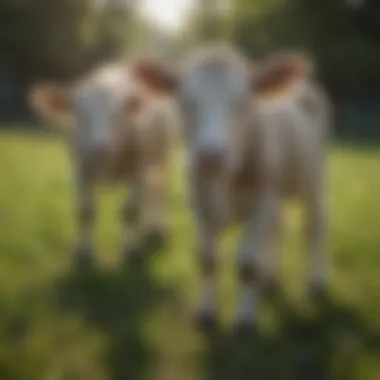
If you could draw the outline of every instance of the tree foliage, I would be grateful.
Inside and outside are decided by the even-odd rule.
[[[198,31],[194,35],[203,40],[208,38],[207,29],[201,28],[206,24],[205,20],[208,16],[214,28],[214,35],[223,36],[228,29],[230,41],[241,47],[251,58],[256,59],[279,49],[298,49],[307,50],[315,59],[320,77],[328,87],[336,102],[362,95],[378,94],[380,86],[380,14],[380,2],[373,0],[364,1],[363,6],[358,8],[350,8],[346,0],[234,0],[230,2],[231,9],[227,16],[223,18],[214,2],[212,11],[206,6],[210,2],[200,0],[206,13],[194,20],[192,25],[198,25]]]
[[[65,80],[75,77],[97,61],[117,55],[125,45],[124,37],[126,33],[120,28],[126,28],[133,9],[124,7],[120,8],[121,3],[110,0],[104,1],[103,7],[96,7],[94,0],[2,0],[0,7],[0,53],[3,58],[21,80],[28,81],[43,77],[53,77]]]

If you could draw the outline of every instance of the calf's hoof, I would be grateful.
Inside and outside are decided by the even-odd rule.
[[[207,334],[212,334],[216,332],[218,328],[218,322],[217,318],[216,313],[212,312],[208,311],[210,312],[198,312],[195,318],[195,325],[198,330],[202,333]]]

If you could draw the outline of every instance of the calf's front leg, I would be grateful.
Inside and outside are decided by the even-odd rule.
[[[265,190],[257,200],[245,227],[242,238],[238,248],[237,257],[237,268],[238,274],[239,288],[237,311],[235,319],[235,325],[238,330],[249,330],[253,328],[257,318],[261,286],[267,275],[265,257],[273,236],[272,229],[278,214],[279,203],[280,199],[278,194],[271,190]]]
[[[280,207],[278,207],[276,216],[273,219],[273,223],[270,228],[268,239],[268,245],[266,249],[265,253],[263,253],[264,264],[263,269],[264,276],[263,281],[264,292],[268,295],[272,295],[279,290],[279,279],[281,251],[280,243],[281,241],[283,228],[282,221],[282,216],[281,212]]]
[[[217,248],[216,230],[199,220],[197,221],[198,238],[199,264],[201,269],[202,283],[201,293],[196,316],[196,323],[199,328],[204,331],[207,331],[215,329],[217,325],[218,302],[217,287]]]
[[[212,201],[213,192],[207,192],[211,189],[204,188],[204,185],[198,183],[198,179],[196,178],[191,181],[191,189],[192,205],[194,214],[197,248],[199,256],[199,264],[201,271],[202,281],[200,297],[196,315],[196,324],[199,329],[206,332],[214,330],[217,326],[218,301],[217,286],[217,256],[218,250],[217,241],[219,229],[217,222],[214,218],[215,212]]]
[[[167,220],[166,216],[167,212],[167,182],[166,169],[164,164],[158,163],[146,167],[143,173],[141,222],[143,233],[143,237],[147,245],[155,249],[161,249],[165,244],[167,236]]]
[[[140,253],[138,252],[139,246],[138,235],[142,202],[142,191],[141,174],[139,171],[133,175],[131,179],[129,194],[127,198],[126,198],[122,207],[122,253],[124,261],[128,261],[135,258]]]
[[[306,233],[309,255],[309,288],[313,296],[319,297],[323,295],[326,289],[326,268],[325,235],[327,219],[326,218],[326,211],[322,191],[320,191],[316,188],[309,196],[306,201]]]
[[[76,245],[76,258],[81,262],[87,262],[92,259],[94,252],[94,235],[95,213],[95,206],[93,190],[93,183],[89,174],[85,169],[85,167],[78,165],[76,173],[76,191],[77,199],[78,221],[78,239]]]

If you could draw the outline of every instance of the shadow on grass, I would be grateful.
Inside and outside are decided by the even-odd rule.
[[[370,330],[357,312],[344,307],[327,297],[321,300],[312,308],[296,309],[294,305],[287,304],[284,297],[277,296],[267,302],[279,323],[279,328],[275,333],[267,334],[259,330],[254,332],[238,335],[232,332],[220,331],[206,339],[205,349],[195,366],[199,368],[197,380],[352,380],[357,380],[357,360],[363,353],[367,356],[380,353],[380,332]],[[152,277],[150,271],[152,256],[148,253],[142,261],[119,271],[109,272],[92,267],[77,268],[59,282],[59,294],[60,306],[66,312],[79,312],[87,323],[105,332],[109,339],[105,361],[110,380],[147,379],[160,359],[160,353],[151,347],[144,331],[145,321],[154,315],[157,306],[168,305],[179,305],[177,294],[171,289],[166,289]],[[182,333],[178,327],[173,326],[173,331],[164,331],[163,337]],[[187,373],[169,379],[182,380],[189,378]],[[157,374],[153,373],[153,378],[159,380],[168,380]],[[187,342],[180,339],[177,344],[187,345]]]
[[[154,258],[150,252],[141,252],[141,260],[121,267],[119,271],[106,271],[98,268],[93,265],[77,266],[61,280],[58,286],[58,293],[59,307],[65,312],[72,312],[79,313],[89,325],[94,326],[104,332],[109,339],[108,351],[104,360],[110,379],[115,380],[131,379],[136,380],[147,378],[147,373],[156,359],[154,350],[150,346],[144,331],[145,322],[154,312],[156,306],[171,302],[176,299],[174,292],[165,288],[155,280],[150,273],[151,262]]]
[[[203,358],[203,380],[231,380],[235,379],[244,380],[262,379],[267,380],[351,380],[358,379],[356,370],[357,360],[360,354],[380,354],[380,331],[370,331],[357,314],[335,303],[330,299],[325,298],[316,305],[312,315],[298,312],[290,305],[279,299],[275,300],[272,305],[281,325],[279,331],[272,335],[266,335],[259,331],[237,335],[236,333],[226,334],[217,334],[208,338],[208,345],[206,354]]]

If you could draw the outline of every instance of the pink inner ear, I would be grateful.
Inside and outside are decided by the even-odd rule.
[[[68,100],[65,91],[59,88],[51,87],[40,90],[42,91],[37,95],[37,102],[40,103],[43,108],[50,110],[55,113],[64,113],[68,111],[69,107]]]
[[[263,66],[259,73],[254,80],[253,86],[256,90],[263,91],[274,89],[280,87],[285,86],[297,79],[306,76],[309,68],[307,63],[300,59],[286,59],[286,58],[282,60],[273,61]]]
[[[51,105],[55,110],[60,112],[67,111],[68,106],[65,98],[62,93],[55,91],[54,90],[50,96],[50,101]]]
[[[143,59],[136,63],[133,69],[134,75],[152,90],[160,92],[173,91],[176,85],[176,78],[161,62],[153,60]]]

